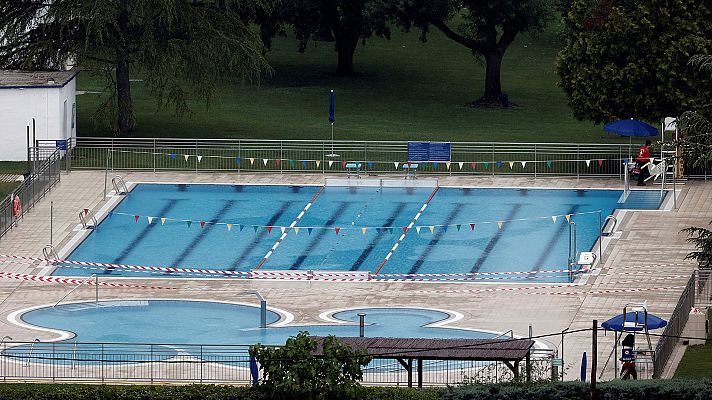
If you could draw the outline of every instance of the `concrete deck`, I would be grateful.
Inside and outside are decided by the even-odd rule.
[[[712,183],[693,181],[679,187],[678,209],[672,211],[626,212],[616,229],[622,232],[620,238],[611,240],[596,271],[587,277],[583,286],[505,291],[497,289],[532,286],[523,284],[364,282],[339,283],[335,282],[241,281],[235,280],[108,278],[104,281],[179,287],[175,290],[154,290],[101,287],[101,299],[181,298],[250,302],[256,299],[236,293],[246,289],[259,289],[271,306],[287,310],[295,315],[294,324],[321,322],[317,316],[324,311],[342,308],[365,307],[427,307],[458,311],[466,316],[456,326],[504,332],[513,329],[516,335],[527,336],[530,324],[535,336],[545,334],[591,327],[593,319],[604,320],[621,312],[625,303],[647,300],[650,312],[668,319],[677,303],[680,295],[696,265],[682,260],[692,248],[680,230],[693,225],[704,226],[712,219]],[[59,249],[76,234],[78,212],[84,208],[99,210],[104,204],[104,173],[97,171],[74,171],[62,176],[62,181],[19,224],[0,241],[0,253],[40,257],[43,246],[49,243],[50,204],[53,204],[53,243]],[[44,341],[55,339],[52,334],[22,328],[8,322],[6,318],[11,312],[28,307],[54,303],[70,289],[70,285],[12,280],[0,278],[0,334],[27,341],[39,338]],[[326,176],[321,174],[277,175],[273,174],[171,173],[121,173],[127,182],[213,182],[243,184],[322,184]],[[500,177],[457,177],[439,177],[441,186],[595,188],[621,188],[618,179],[584,179]],[[566,335],[565,344],[566,379],[576,379],[579,375],[579,362],[584,351],[591,353],[591,332]],[[4,261],[0,264],[3,272],[48,275],[52,268],[26,262]],[[599,371],[612,350],[613,334],[599,335]],[[94,287],[85,287],[76,291],[69,300],[94,299]],[[541,339],[552,347],[560,346],[560,335]],[[612,379],[614,370],[609,364],[602,379]],[[604,291],[624,288],[639,291],[608,293]]]

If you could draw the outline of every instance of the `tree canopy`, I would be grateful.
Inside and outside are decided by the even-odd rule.
[[[333,41],[337,55],[336,75],[349,76],[355,74],[353,60],[355,51],[359,42],[365,44],[366,40],[375,34],[382,37],[390,38],[390,30],[387,25],[386,0],[278,0],[270,12],[263,14],[260,22],[262,39],[268,49],[271,45],[271,39],[278,34],[284,35],[288,27],[292,29],[298,42],[298,50],[303,53],[311,41]]]
[[[257,0],[245,2],[229,0],[188,1],[184,0],[84,0],[25,1],[0,0],[0,67],[26,69],[61,69],[68,61],[106,77],[106,91],[108,95],[98,111],[119,132],[130,132],[136,124],[133,112],[130,78],[132,70],[140,72],[143,84],[156,99],[159,107],[173,106],[179,117],[188,111],[188,98],[193,96],[204,99],[208,105],[217,88],[219,77],[236,76],[243,79],[255,79],[268,67],[262,55],[262,45],[257,34],[252,30],[242,16],[253,14],[264,6]]]
[[[403,0],[394,3],[393,17],[407,30],[412,27],[421,28],[421,40],[425,41],[431,25],[438,28],[446,37],[471,50],[474,56],[484,58],[486,69],[484,93],[479,102],[489,104],[500,104],[502,91],[501,78],[501,66],[505,52],[519,34],[525,32],[537,33],[543,30],[552,15],[555,6],[553,0]]]
[[[618,119],[633,118],[656,121],[665,116],[676,116],[687,110],[710,110],[710,104],[696,88],[706,84],[709,88],[710,77],[688,64],[691,55],[712,53],[712,4],[705,1],[671,0],[574,0],[564,18],[563,33],[565,44],[559,55],[557,69],[561,79],[560,83],[568,95],[575,117],[580,120],[590,120],[597,123]]]

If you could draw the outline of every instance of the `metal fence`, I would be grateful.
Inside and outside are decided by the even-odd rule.
[[[19,220],[35,206],[37,202],[47,194],[54,185],[60,181],[60,162],[61,158],[59,150],[55,150],[47,154],[46,158],[40,161],[33,161],[33,170],[11,195],[3,201],[0,207],[0,239],[16,225]],[[21,212],[17,217],[13,213],[13,200],[15,196],[19,197],[21,206]]]
[[[712,268],[706,267],[708,268],[701,268],[696,271],[696,285],[695,306],[700,307],[712,307]]]
[[[402,173],[408,157],[406,141],[344,141],[296,140],[221,139],[122,138],[79,137],[68,142],[68,151],[65,157],[67,168],[94,169],[163,171],[167,170],[188,171],[274,172],[286,173],[295,172],[337,173],[347,171],[346,163],[354,162],[361,163],[361,171],[365,173]],[[554,176],[595,176],[622,177],[625,160],[632,160],[637,149],[628,144],[526,143],[486,142],[451,142],[451,162],[418,162],[418,172],[430,174],[509,175]],[[706,170],[688,167],[685,175],[691,177],[706,177]],[[55,147],[55,141],[37,140],[36,148]]]
[[[666,327],[655,348],[654,367],[654,372],[653,377],[658,378],[662,375],[664,368],[678,341],[677,337],[682,335],[683,331],[688,319],[691,308],[695,305],[697,274],[695,271],[690,278],[670,318]]]
[[[57,342],[53,343],[31,342],[4,342],[0,362],[0,371],[3,381],[26,380],[100,382],[151,382],[230,383],[249,384],[251,380],[249,346],[241,345],[142,344]],[[493,383],[514,381],[514,373],[503,362],[450,360],[446,361],[425,361],[423,363],[422,385],[427,386],[437,386],[462,383]],[[408,372],[397,360],[376,359],[363,369],[363,384],[408,386]],[[532,359],[531,370],[532,380],[551,380],[551,360],[549,353]],[[525,365],[520,363],[519,377],[526,376]],[[411,376],[416,376],[414,362]]]

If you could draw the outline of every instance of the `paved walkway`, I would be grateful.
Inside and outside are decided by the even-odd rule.
[[[100,298],[167,298],[216,299],[230,301],[256,302],[253,298],[238,293],[246,289],[259,289],[271,306],[287,310],[295,315],[295,324],[322,322],[317,316],[323,311],[348,307],[431,307],[457,311],[466,315],[456,326],[504,332],[513,329],[516,335],[527,336],[530,324],[534,335],[591,327],[593,319],[603,320],[621,312],[625,303],[647,300],[651,312],[666,318],[670,316],[695,265],[682,259],[691,249],[680,229],[693,225],[704,225],[712,219],[712,183],[691,182],[681,188],[677,211],[626,212],[616,229],[621,232],[620,238],[611,240],[604,254],[603,263],[593,275],[587,277],[584,286],[515,291],[503,290],[528,285],[522,284],[360,282],[355,283],[218,280],[111,278],[111,282],[149,283],[180,288],[175,290],[146,290],[119,288],[100,288]],[[79,212],[85,207],[97,211],[103,207],[104,173],[95,171],[75,171],[62,177],[62,181],[16,228],[0,241],[0,253],[40,257],[42,247],[49,243],[50,204],[53,204],[53,243],[60,249],[76,232]],[[57,302],[71,287],[66,285],[0,279],[0,335],[10,335],[16,340],[53,339],[51,334],[24,329],[7,322],[5,316],[18,309]],[[320,174],[278,175],[273,174],[179,173],[124,173],[126,182],[214,182],[244,184],[322,184],[325,176]],[[618,179],[537,179],[514,177],[457,177],[439,177],[440,186],[598,188],[620,188]],[[565,337],[567,380],[578,377],[579,361],[583,352],[591,352],[590,331]],[[1,262],[3,272],[48,275],[52,269],[23,262]],[[599,336],[599,369],[612,350],[613,335]],[[93,299],[95,289],[87,287],[76,290],[70,300]],[[543,340],[552,347],[560,346],[560,337],[550,337]],[[605,293],[622,287],[640,291],[622,293]],[[613,369],[609,366],[604,372],[603,379],[611,379]]]

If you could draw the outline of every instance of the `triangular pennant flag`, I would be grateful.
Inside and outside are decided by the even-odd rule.
[[[381,229],[382,228],[378,227],[376,229],[377,234],[380,234],[381,233]]]
[[[456,224],[456,227],[457,231],[460,231],[461,227],[461,224]]]
[[[193,222],[189,220],[185,222],[187,223],[187,226],[189,229],[190,227],[192,223]]]
[[[286,229],[285,227],[280,227],[280,230],[283,235]]]
[[[523,169],[524,167],[525,169],[526,163],[526,161],[522,161],[520,162]]]
[[[564,217],[566,217],[567,222],[570,222],[571,216],[571,214],[568,214]]]
[[[604,161],[603,159],[599,159],[600,160],[597,160],[599,168],[600,167],[602,167]]]
[[[289,164],[290,168],[294,168],[295,164],[295,160],[289,160]],[[306,167],[306,161],[303,162],[304,167]]]
[[[244,229],[244,225],[238,224],[238,227],[240,232]]]
[[[503,221],[497,221],[497,226],[498,224],[499,229],[502,229],[503,223]]]
[[[328,166],[331,167],[333,165],[333,161],[331,160],[328,161]]]
[[[436,169],[437,169],[437,168],[439,164],[438,162],[433,162],[433,168]]]
[[[164,218],[163,216],[161,219],[161,225],[164,225],[166,220],[165,216]]]
[[[273,227],[271,226],[267,226],[266,228],[269,234],[270,233],[271,233]]]
[[[204,229],[205,223],[204,221],[200,221],[201,230],[203,227]]]
[[[552,167],[552,162],[551,160],[547,160],[546,163],[547,167],[550,168]]]
[[[183,155],[186,162],[187,162],[190,156],[188,155]]]
[[[251,165],[253,165],[255,160],[254,158],[248,158],[250,162]]]
[[[416,232],[419,236],[421,228],[420,226],[416,226]]]
[[[474,170],[476,168],[476,164],[477,163],[473,162],[472,161],[471,166]]]
[[[443,229],[443,233],[446,233],[448,229],[448,227],[449,226],[445,225],[441,228]]]
[[[346,161],[342,161],[341,165],[343,169],[344,168],[345,168],[347,163]]]
[[[501,168],[502,163],[501,161],[497,161],[496,164],[498,168]]]
[[[316,166],[319,167],[321,162],[320,160],[316,160]]]
[[[340,229],[341,228],[337,227],[335,229],[335,234],[338,235],[340,231]]]
[[[510,170],[511,169],[513,169],[514,162],[513,161],[509,161]]]
[[[113,216],[113,212],[109,212],[108,215],[109,219],[110,218]]]
[[[555,215],[551,216],[553,222],[556,223],[557,217],[558,216]]]
[[[367,163],[367,167],[370,169],[372,169],[374,165],[374,163],[370,161],[368,162]]]
[[[137,223],[140,217],[139,215],[134,215],[134,218]]]
[[[308,229],[307,227],[308,233],[308,235],[311,235],[313,228],[309,227]]]
[[[265,167],[266,165],[267,167],[267,164],[269,160],[270,159],[264,159],[262,160]]]
[[[260,226],[254,225],[253,224],[253,229],[255,233],[256,233],[259,227]]]
[[[233,224],[228,223],[226,224],[228,231],[231,231]]]
[[[446,166],[447,170],[449,170],[451,165],[451,164],[450,162],[446,162]]]
[[[484,162],[483,165],[484,168],[487,169],[489,168],[489,162]]]
[[[239,165],[240,165],[241,162],[241,158],[240,157],[236,157],[235,160],[236,164]]]
[[[431,234],[435,233],[434,232],[434,226],[430,226],[428,227],[429,229]]]
[[[149,216],[147,218],[148,224],[152,224],[152,222],[154,218]]]
[[[394,162],[394,165],[395,169],[398,169],[399,163],[398,162]]]
[[[404,234],[406,234],[408,232],[408,228],[407,227],[403,227],[402,229]]]
[[[308,164],[307,160],[302,160],[302,166],[305,170],[307,168]]]
[[[299,227],[294,227],[294,230],[295,234],[298,234],[300,229]]]
[[[459,168],[461,170],[462,170],[464,163],[462,162],[458,162]]]
[[[202,158],[202,156],[198,155],[199,156],[195,156],[197,157],[197,161],[200,162],[201,162]]]
[[[175,153],[171,153],[173,154],[170,154],[172,160],[175,160],[177,156]]]
[[[475,227],[475,225],[476,224],[473,223],[469,224],[471,228],[472,231],[474,231]]]
[[[591,160],[585,160],[586,166],[589,167],[590,167],[590,164]]]
[[[363,235],[365,235],[367,230],[367,228],[363,227],[361,229]]]
[[[277,166],[280,166],[281,164],[281,159],[276,159],[275,161]]]
[[[85,216],[88,214],[89,210],[88,208],[84,208],[83,211]]]

